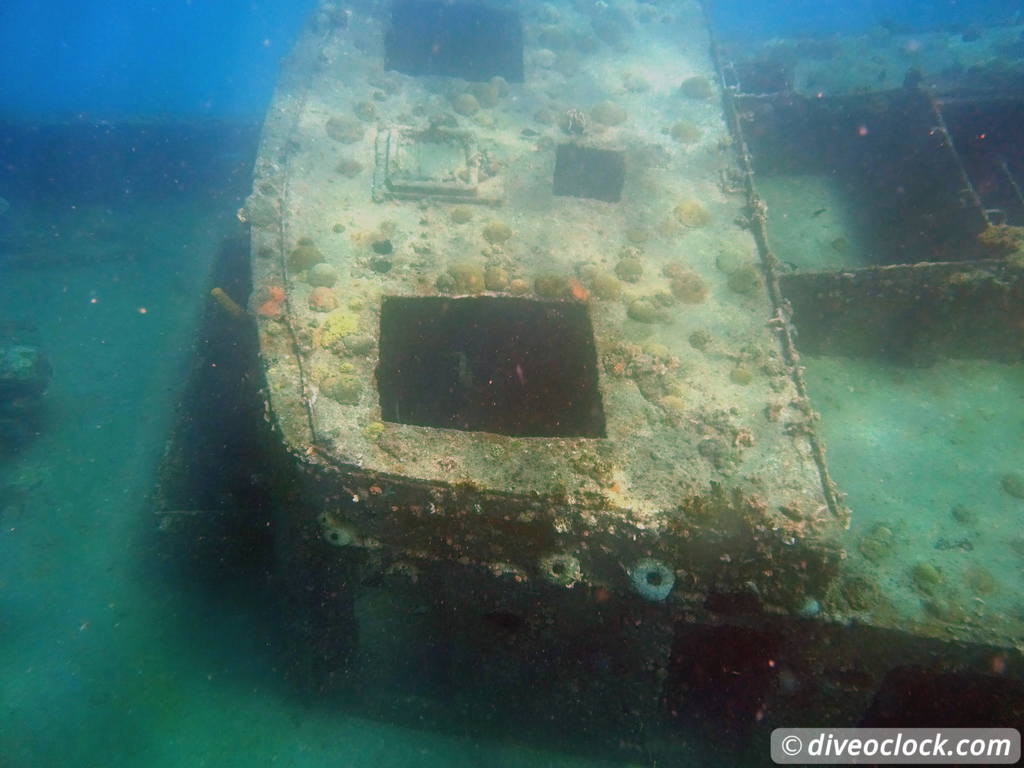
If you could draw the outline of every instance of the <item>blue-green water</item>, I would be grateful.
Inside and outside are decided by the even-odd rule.
[[[766,752],[734,750],[730,734],[675,727],[648,749],[626,734],[619,749],[586,745],[553,727],[537,737],[526,722],[487,723],[479,711],[448,709],[443,722],[413,720],[408,681],[394,681],[395,710],[361,711],[343,698],[303,695],[286,672],[287,635],[264,560],[257,556],[199,572],[184,550],[165,547],[157,531],[154,483],[195,356],[216,259],[247,234],[235,215],[248,193],[262,115],[272,93],[276,67],[311,8],[275,3],[153,6],[11,4],[0,10],[0,195],[10,206],[0,212],[1,343],[36,345],[53,364],[53,377],[29,434],[4,434],[0,478],[0,766],[545,766],[666,765],[652,754],[672,754],[676,765],[764,763]],[[906,563],[934,560],[967,608],[981,598],[992,610],[1021,618],[1020,500],[1000,485],[1024,460],[1024,386],[1019,361],[944,359],[920,368],[885,360],[820,355],[803,360],[832,471],[855,516],[844,543],[854,554],[862,537],[881,524],[893,530],[897,555],[874,570],[896,604],[908,597]],[[886,38],[872,56],[910,68],[963,59],[965,69],[980,58],[972,25],[991,25],[1008,61],[1019,32],[1019,4],[875,3],[713,4],[711,16],[723,40],[752,40],[774,35],[851,33]],[[799,269],[845,269],[871,264],[869,249],[835,207],[844,199],[827,178],[777,175],[761,189],[774,213],[775,248]],[[672,4],[610,3],[625,13],[671,12]],[[836,86],[843,87],[840,65],[815,58]],[[913,45],[915,27],[928,35],[923,55]],[[807,220],[786,219],[787,209],[813,212]],[[487,690],[465,699],[486,710]],[[899,84],[904,77],[886,68],[884,80]],[[973,510],[970,520],[952,515],[959,506]]]

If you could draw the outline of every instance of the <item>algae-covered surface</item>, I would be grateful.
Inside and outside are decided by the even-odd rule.
[[[822,431],[829,448],[830,467],[848,495],[846,501],[856,513],[844,540],[848,573],[869,577],[880,589],[880,599],[908,622],[945,622],[953,633],[970,628],[1013,638],[1018,632],[1022,617],[1020,517],[1024,508],[1015,479],[1024,458],[1020,404],[1024,389],[1021,366],[974,360],[945,361],[926,368],[909,368],[866,359],[805,357],[809,386],[822,413]]]
[[[241,213],[253,235],[254,294],[243,312],[245,275],[223,283],[207,308],[220,338],[257,329],[273,424],[309,475],[330,467],[329,511],[367,501],[365,517],[385,517],[405,501],[391,487],[469,489],[470,504],[407,505],[493,538],[517,539],[490,506],[470,503],[493,490],[530,498],[555,534],[537,539],[561,545],[600,509],[602,536],[583,526],[620,581],[590,584],[585,548],[542,552],[529,569],[434,553],[431,570],[363,539],[341,519],[326,531],[313,527],[318,514],[289,499],[270,526],[261,507],[270,461],[197,468],[243,493],[210,487],[211,509],[154,510],[153,482],[190,371],[212,263],[247,233],[234,218],[245,191],[197,184],[187,169],[210,166],[241,179],[222,159],[254,148],[225,135],[200,154],[172,155],[150,126],[97,154],[72,152],[34,177],[5,164],[0,175],[0,258],[5,269],[4,337],[39,346],[55,366],[36,431],[4,432],[0,463],[0,764],[11,765],[554,766],[764,764],[768,724],[795,708],[822,725],[855,723],[889,671],[935,662],[904,701],[887,689],[878,700],[914,722],[924,705],[962,715],[964,698],[947,694],[950,677],[978,682],[992,721],[1014,716],[1023,620],[1020,517],[1024,496],[1020,363],[923,355],[910,366],[864,358],[783,358],[776,335],[789,320],[771,305],[735,176],[702,18],[696,3],[524,4],[525,82],[469,82],[386,72],[381,55],[388,12],[381,6],[321,6],[292,56],[267,119],[254,190]],[[518,435],[406,423],[380,406],[380,315],[387,298],[527,302],[554,316],[584,315],[593,331],[604,436]],[[1010,82],[1020,26],[910,35],[883,29],[861,38],[768,44],[794,65],[804,95],[898,87],[914,67],[930,77],[972,69],[976,84]],[[838,185],[822,176],[757,179],[770,211],[770,243],[786,270],[854,270],[866,257]],[[309,595],[319,608],[342,603],[352,562],[363,564],[353,620],[361,623],[360,663],[339,694],[320,694],[328,676],[294,675],[293,657],[331,643],[325,626],[283,618]],[[640,657],[650,675],[642,700],[652,713],[619,732],[576,733],[540,689],[552,679],[584,714],[626,709],[624,660]],[[752,607],[749,598],[785,580],[780,551],[805,568],[798,537],[818,535],[844,552],[828,591],[792,590],[801,603]],[[608,200],[615,160],[585,198],[554,196],[558,144],[617,152],[625,170],[620,201]],[[669,570],[656,548],[701,529],[679,503],[724,487],[744,496],[746,518],[710,515],[690,549],[701,568]],[[545,739],[447,646],[461,621],[492,676],[543,714]],[[852,512],[849,531],[826,506],[807,434],[811,426],[826,438],[830,466]],[[279,519],[289,516],[323,571],[289,571]],[[427,140],[401,157],[390,183],[378,165],[388,137],[408,130]],[[141,158],[154,189],[123,183],[99,195],[92,173],[136,166]],[[478,359],[464,349],[451,357],[452,386],[468,389],[488,381]],[[156,523],[176,514],[214,521],[182,542]],[[754,519],[759,539],[747,550],[725,535]],[[504,369],[506,384],[530,382],[537,372],[521,360]],[[366,550],[336,549],[321,535],[332,531]],[[754,588],[705,599],[715,582]],[[206,434],[214,454],[241,436]],[[982,273],[986,285],[1014,277],[1002,268]],[[222,512],[246,523],[224,532]],[[810,401],[796,391],[801,365]],[[475,182],[484,200],[463,199]],[[552,649],[549,632],[572,641]]]
[[[206,578],[189,546],[171,555],[156,530],[152,486],[190,365],[211,267],[226,244],[237,244],[244,233],[233,216],[242,192],[217,184],[155,199],[125,200],[119,194],[76,209],[61,198],[15,199],[0,225],[0,253],[7,262],[4,333],[40,346],[55,366],[40,433],[16,448],[5,438],[0,474],[2,534],[0,541],[0,672],[5,683],[0,688],[0,763],[11,768],[96,764],[113,767],[202,765],[397,766],[549,765],[595,768],[621,763],[467,734],[462,721],[443,732],[354,716],[327,703],[313,705],[295,695],[281,668],[281,619],[264,579],[267,562],[225,562],[222,555],[236,545],[226,541]],[[122,152],[160,169],[180,159],[140,139],[118,145]],[[244,334],[245,321],[211,306],[218,327]],[[200,159],[223,153],[232,136],[214,135]],[[68,175],[82,174],[82,165],[71,163]],[[395,689],[382,688],[382,695],[401,696]]]
[[[811,510],[824,506],[820,479],[801,425],[808,421],[769,320],[773,315],[751,235],[741,224],[744,199],[721,182],[734,160],[721,112],[703,16],[697,3],[679,3],[664,15],[633,8],[620,44],[571,41],[571,30],[592,23],[609,35],[609,28],[574,9],[525,4],[525,82],[444,80],[385,71],[383,20],[354,11],[346,26],[312,29],[300,43],[279,88],[264,140],[253,197],[243,213],[254,225],[256,302],[273,405],[287,440],[298,453],[314,443],[336,464],[437,482],[461,481],[514,493],[580,492],[633,511],[642,524],[658,525],[658,512],[719,482],[746,487],[772,509],[790,504]],[[606,437],[598,440],[512,436],[416,426],[382,410],[377,389],[380,316],[385,297],[461,297],[482,295],[584,304],[593,330]],[[624,158],[625,176],[619,202],[552,193],[559,144],[614,151]],[[441,195],[396,196],[388,185],[386,160],[395,156],[396,131],[420,132],[426,155],[441,151],[443,161],[418,160],[414,173],[402,167],[398,180],[417,174],[450,191],[478,177],[489,179],[490,205],[453,205]],[[339,277],[332,288],[314,288],[309,259],[323,259]],[[476,152],[470,169],[440,136],[470,135]],[[468,360],[452,376],[463,381],[494,377]],[[515,374],[521,381],[540,373],[527,367]],[[287,298],[266,303],[280,290]]]

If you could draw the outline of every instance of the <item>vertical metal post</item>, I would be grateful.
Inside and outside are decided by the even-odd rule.
[[[960,179],[964,195],[976,210],[985,226],[991,226],[992,222],[988,215],[982,202],[974,186],[971,181],[950,133],[941,110],[941,105],[932,93],[925,92],[930,108],[935,119],[935,128],[940,134],[956,166]]]

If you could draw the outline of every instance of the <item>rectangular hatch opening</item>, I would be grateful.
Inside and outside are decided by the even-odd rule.
[[[386,68],[413,76],[442,76],[480,82],[499,76],[510,82],[523,82],[523,39],[522,26],[518,11],[475,2],[446,2],[442,0],[397,0],[392,4],[391,25],[385,40]]]
[[[625,176],[625,157],[623,151],[592,148],[567,143],[557,146],[553,185],[553,193],[557,196],[570,196],[612,202],[620,202]]]
[[[792,95],[738,97],[737,106],[751,153],[759,192],[767,204],[774,249],[786,268],[798,271],[841,270],[885,265],[959,261],[984,257],[976,239],[984,224],[983,216],[965,193],[963,176],[941,130],[927,94],[910,88],[892,92],[813,98]]]
[[[605,438],[605,422],[599,386],[596,352],[589,316],[585,304],[507,298],[386,297],[381,307],[380,360],[376,376],[383,420],[428,427],[490,432],[509,436]]]

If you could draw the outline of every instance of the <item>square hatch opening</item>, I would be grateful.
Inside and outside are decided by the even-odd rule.
[[[570,196],[593,199],[609,202],[620,202],[625,176],[625,157],[623,151],[599,149],[579,146],[574,144],[560,144],[556,150],[556,160],[554,174],[553,191],[555,196]]]
[[[510,82],[523,82],[523,40],[522,25],[517,11],[475,2],[447,2],[443,0],[396,0],[392,5],[391,24],[385,40],[385,68],[416,76],[443,76],[481,82],[499,76]]]
[[[430,427],[489,432],[511,436],[605,438],[605,421],[599,387],[596,351],[589,316],[583,304],[503,298],[386,297],[381,307],[380,356],[377,378],[382,417],[386,421]]]

